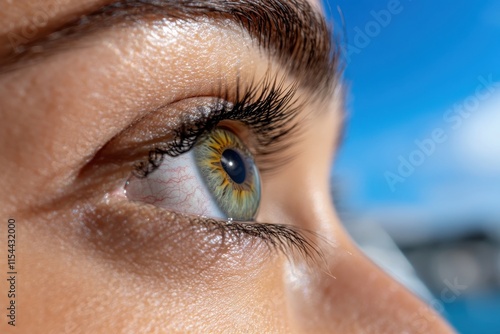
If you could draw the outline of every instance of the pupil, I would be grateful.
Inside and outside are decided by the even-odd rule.
[[[246,178],[246,170],[244,162],[240,154],[235,151],[231,149],[227,149],[222,153],[221,162],[223,168],[229,176],[235,183],[240,184],[244,182]]]

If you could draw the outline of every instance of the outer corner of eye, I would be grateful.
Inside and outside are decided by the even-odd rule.
[[[261,196],[261,188],[259,171],[251,154],[242,141],[232,131],[222,128],[217,128],[200,138],[190,151],[176,157],[165,155],[157,168],[143,177],[131,176],[125,185],[125,194],[129,200],[147,203],[169,210],[185,214],[242,221],[250,221],[254,219],[259,207]]]

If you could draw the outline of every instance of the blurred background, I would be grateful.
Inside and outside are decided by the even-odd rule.
[[[345,63],[345,79],[348,87],[346,136],[332,173],[332,186],[338,210],[352,236],[370,257],[425,300],[461,333],[500,333],[500,0],[440,0],[323,0],[323,5],[339,39]],[[414,323],[425,333],[425,320]]]

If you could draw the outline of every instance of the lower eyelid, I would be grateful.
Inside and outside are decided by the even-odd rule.
[[[120,271],[126,271],[137,275],[176,280],[192,280],[201,279],[206,280],[213,275],[215,280],[220,274],[241,275],[242,269],[249,270],[258,269],[272,257],[284,254],[290,259],[298,259],[313,263],[319,264],[322,257],[320,248],[315,241],[317,237],[314,233],[298,230],[290,226],[256,223],[230,223],[197,217],[192,217],[168,211],[151,205],[131,202],[122,196],[110,196],[81,216],[85,231],[82,235],[86,242],[100,258]]]
[[[261,239],[249,236],[238,235],[223,228],[220,222],[198,217],[191,217],[168,211],[151,205],[131,202],[121,196],[110,196],[107,200],[97,204],[95,208],[86,214],[83,220],[86,232],[83,237],[98,251],[100,257],[124,270],[140,273],[142,275],[167,277],[174,279],[192,279],[203,271],[205,275],[237,272],[245,267],[258,265],[269,258],[269,249]]]

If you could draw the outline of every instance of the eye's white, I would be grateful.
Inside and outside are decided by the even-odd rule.
[[[152,204],[156,206],[181,213],[224,219],[225,215],[221,211],[217,205],[198,170],[192,151],[191,151],[174,158],[165,155],[161,164],[156,170],[144,178],[132,177],[127,183],[125,190],[127,198],[133,201],[137,201]]]

